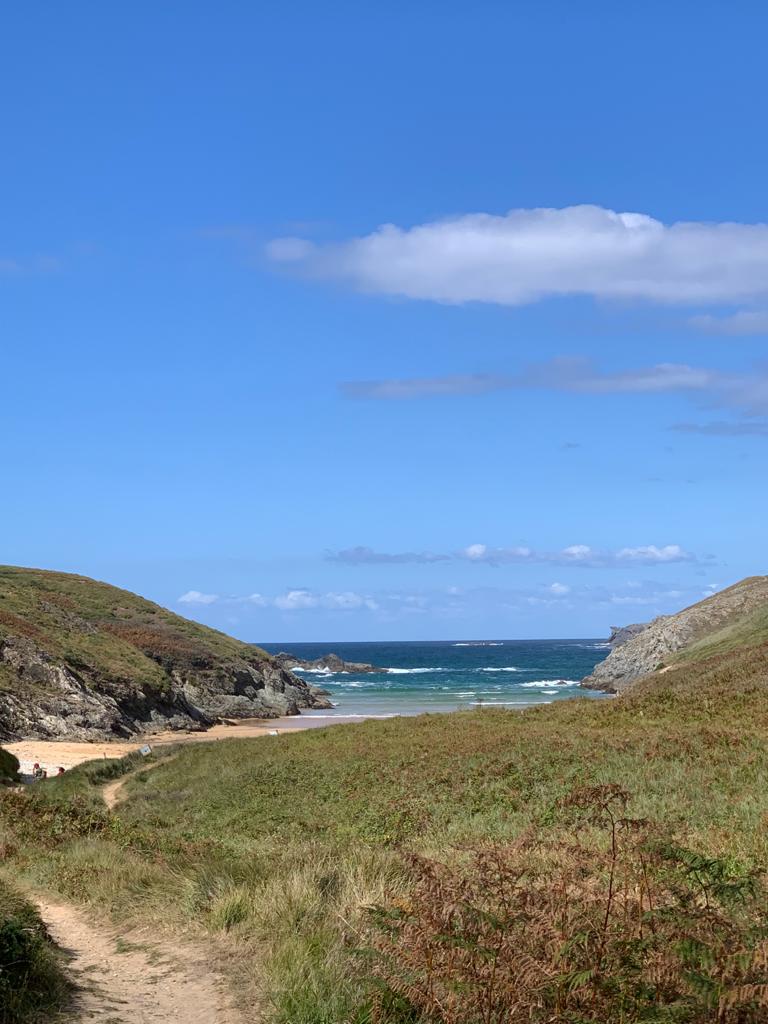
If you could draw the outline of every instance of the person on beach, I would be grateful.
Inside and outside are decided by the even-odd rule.
[[[46,776],[45,770],[41,767],[39,763],[35,762],[33,766],[32,776],[35,781],[43,780]]]
[[[62,775],[65,774],[65,768],[60,766],[57,770],[57,777]]]

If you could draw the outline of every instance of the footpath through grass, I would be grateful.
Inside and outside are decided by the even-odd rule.
[[[117,919],[204,931],[228,953],[233,980],[247,1004],[250,992],[266,993],[274,1024],[443,1021],[449,1024],[527,1020],[722,1021],[766,1021],[758,963],[768,960],[761,868],[768,860],[768,693],[765,650],[700,666],[682,666],[620,700],[570,702],[520,713],[490,710],[371,722],[276,737],[181,747],[152,771],[127,778],[124,801],[112,815],[100,803],[98,785],[132,765],[85,766],[22,795],[6,793],[0,804],[0,836],[16,870],[74,900],[108,909]],[[530,973],[522,978],[500,969],[516,962],[514,949],[525,951]],[[490,962],[507,989],[482,974]],[[490,987],[497,1004],[483,1004]],[[559,891],[560,904],[544,897]]]

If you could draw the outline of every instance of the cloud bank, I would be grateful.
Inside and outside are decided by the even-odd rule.
[[[405,228],[387,223],[366,236],[320,245],[301,238],[275,239],[267,246],[267,258],[317,278],[342,281],[361,291],[448,303],[483,302],[514,306],[557,296],[589,296],[596,299],[639,300],[660,303],[707,304],[750,302],[768,296],[768,224],[679,222],[668,225],[642,213],[621,213],[590,204],[556,209],[513,209],[505,215],[473,213]]]
[[[456,552],[439,554],[414,552],[396,553],[378,552],[368,547],[360,546],[330,553],[326,556],[329,561],[352,566],[378,564],[395,564],[449,561],[483,564],[495,567],[513,564],[547,564],[559,566],[579,566],[589,568],[600,568],[636,566],[654,566],[664,564],[697,561],[695,556],[677,544],[624,547],[615,551],[603,551],[584,544],[574,544],[555,552],[539,551],[524,546],[510,547],[494,547],[479,543],[474,543]]]
[[[703,423],[685,422],[674,424],[670,429],[676,432],[709,436],[738,437],[752,436],[757,437],[768,437],[768,423],[764,422],[744,421],[740,422],[718,421],[710,421]]]
[[[748,416],[768,415],[768,368],[759,365],[750,372],[731,372],[686,364],[664,363],[628,370],[609,372],[601,370],[586,358],[561,358],[533,365],[516,374],[450,375],[423,378],[385,379],[351,382],[340,385],[341,393],[351,399],[389,401],[425,399],[437,396],[469,396],[509,390],[538,390],[597,395],[628,394],[648,395],[677,393],[696,398],[702,405],[734,409]]]
[[[768,311],[751,311],[743,310],[726,316],[715,316],[708,314],[694,316],[689,319],[689,324],[697,329],[713,334],[737,336],[762,335],[768,334]]]
[[[244,596],[222,596],[191,590],[177,598],[177,603],[186,605],[209,606],[216,604],[227,605],[250,605],[261,608],[272,607],[282,611],[296,611],[319,608],[334,610],[351,610],[363,608],[376,611],[378,605],[372,597],[351,591],[337,592],[317,592],[304,588],[297,588],[288,590],[272,598],[268,598],[259,593],[254,593]]]
[[[434,396],[468,396],[507,390],[526,390],[537,389],[589,394],[691,392],[704,392],[724,389],[735,382],[731,376],[716,371],[683,364],[663,363],[640,369],[610,373],[599,370],[590,360],[577,357],[556,359],[529,367],[517,374],[483,374],[438,376],[421,378],[384,379],[342,383],[340,388],[345,397],[374,400],[401,400],[426,398]],[[755,378],[751,376],[742,383],[752,382]]]
[[[381,590],[372,595],[349,591],[318,591],[306,588],[290,589],[265,602],[267,606],[291,617],[358,613],[381,622],[401,622],[412,617],[430,617],[437,620],[468,622],[473,619],[483,626],[489,615],[525,614],[526,610],[548,608],[557,611],[589,608],[600,609],[636,606],[648,610],[643,614],[652,615],[672,611],[712,594],[721,585],[716,583],[702,584],[659,583],[630,577],[613,585],[570,585],[557,580],[524,587],[479,586],[466,588],[453,586],[415,591]],[[216,600],[223,606],[248,599],[220,597]]]

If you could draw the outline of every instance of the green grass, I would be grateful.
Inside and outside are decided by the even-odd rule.
[[[160,697],[170,686],[173,672],[211,674],[245,663],[260,665],[271,657],[261,649],[176,615],[130,592],[80,576],[34,569],[0,566],[0,638],[30,644],[75,672],[92,689],[130,702],[143,696]],[[40,694],[46,685],[35,677],[20,675],[8,665],[0,663],[0,693],[4,690],[19,696]]]
[[[68,986],[62,969],[61,958],[48,938],[42,922],[34,907],[0,876],[0,1024],[33,1024],[48,1019],[64,1007],[68,994]]]
[[[660,823],[667,837],[743,872],[768,863],[768,646],[755,643],[675,666],[618,699],[576,700],[520,713],[495,709],[364,723],[274,737],[181,746],[149,772],[127,776],[125,801],[112,816],[100,805],[98,788],[111,774],[129,771],[140,762],[95,762],[20,795],[7,793],[0,805],[0,840],[7,843],[18,871],[74,900],[105,908],[123,922],[167,921],[169,927],[198,934],[226,953],[236,987],[246,999],[266,993],[270,1021],[279,1024],[365,1024],[377,992],[363,948],[369,944],[367,907],[406,898],[411,881],[404,853],[417,852],[460,866],[468,851],[493,841],[507,844],[531,830],[555,850],[568,843],[572,827],[562,800],[577,787],[617,785],[630,793],[630,816]],[[742,635],[761,639],[759,624]]]
[[[764,644],[768,635],[768,604],[759,607],[755,610],[718,630],[707,635],[689,646],[671,659],[671,664],[684,664],[700,662],[705,659],[732,652],[743,654],[745,648],[751,648]]]

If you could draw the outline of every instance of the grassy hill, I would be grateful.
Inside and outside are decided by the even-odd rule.
[[[93,738],[112,735],[127,735],[147,729],[205,727],[220,717],[267,717],[298,712],[300,708],[325,704],[304,682],[279,667],[264,651],[177,615],[124,590],[77,575],[13,567],[0,567],[0,738],[45,737]]]
[[[622,693],[638,680],[661,670],[665,671],[684,662],[692,664],[720,653],[752,651],[768,641],[768,577],[757,576],[747,578],[673,615],[658,617],[630,639],[615,648],[582,684],[586,687]]]
[[[768,857],[768,642],[753,608],[674,661],[668,672],[652,674],[614,701],[579,700],[518,712],[495,709],[364,723],[261,739],[178,747],[142,773],[134,761],[90,764],[23,794],[7,793],[0,801],[0,834],[15,872],[110,913],[119,921],[162,922],[165,928],[207,936],[213,952],[226,954],[231,980],[247,1008],[259,1001],[270,1024],[459,1024],[537,1022],[625,1022],[757,1024],[768,1019],[768,894],[763,877]],[[109,814],[98,790],[108,776],[127,772],[122,802]]]

